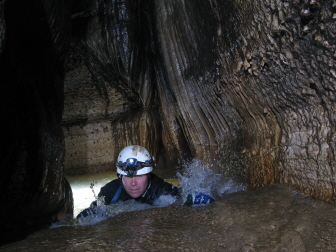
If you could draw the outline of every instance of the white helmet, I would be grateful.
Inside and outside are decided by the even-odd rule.
[[[117,173],[121,175],[133,176],[137,175],[141,175],[150,173],[153,169],[154,162],[154,157],[151,157],[150,154],[147,149],[138,145],[132,145],[127,147],[126,147],[119,153],[118,158],[116,165],[117,169]]]

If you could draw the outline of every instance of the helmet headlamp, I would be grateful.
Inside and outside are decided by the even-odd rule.
[[[152,167],[153,165],[153,158],[144,162],[139,161],[135,158],[130,158],[126,159],[126,162],[118,161],[116,165],[117,167],[118,168],[127,173],[127,176],[133,176],[137,175],[138,170],[142,169],[146,167]]]

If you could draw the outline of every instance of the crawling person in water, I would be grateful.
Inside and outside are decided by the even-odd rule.
[[[132,145],[125,148],[119,153],[116,165],[118,178],[111,181],[101,188],[98,197],[104,197],[105,205],[113,204],[119,201],[126,201],[132,199],[134,199],[143,203],[153,204],[154,200],[158,198],[162,195],[169,195],[179,197],[180,193],[180,188],[166,182],[151,171],[153,171],[154,161],[147,149],[137,145]],[[212,197],[208,195],[200,193],[193,198],[188,197],[186,204],[205,204],[214,201]],[[95,200],[88,209],[86,209],[77,215],[77,219],[81,218],[82,219],[88,216],[96,213],[97,202]]]

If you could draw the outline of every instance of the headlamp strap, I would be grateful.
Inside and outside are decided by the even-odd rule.
[[[128,176],[132,176],[136,175],[137,171],[138,170],[142,168],[152,166],[153,164],[153,159],[147,160],[144,162],[139,161],[135,158],[128,158],[124,163],[121,161],[117,162],[117,166],[124,171],[126,171],[128,175]]]

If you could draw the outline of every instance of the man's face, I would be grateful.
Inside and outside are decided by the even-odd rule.
[[[124,188],[129,195],[133,198],[137,198],[141,196],[145,191],[147,187],[148,177],[147,175],[126,176],[125,176],[125,174],[122,178],[122,180]]]

